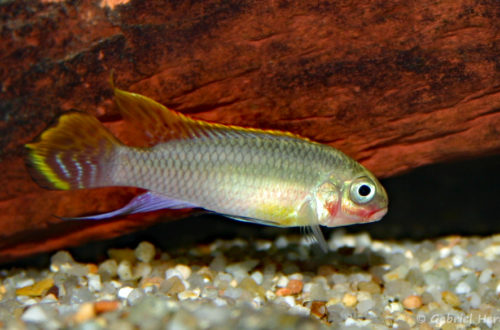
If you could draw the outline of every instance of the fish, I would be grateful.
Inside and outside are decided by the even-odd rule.
[[[95,117],[85,112],[69,111],[62,114],[53,125],[41,133],[33,142],[26,144],[28,168],[35,182],[45,188],[67,190],[117,186],[140,187],[146,191],[132,199],[123,207],[107,213],[64,219],[81,220],[104,220],[123,215],[166,209],[198,208],[241,221],[281,227],[304,227],[325,251],[328,247],[319,226],[333,227],[378,221],[388,212],[388,198],[385,189],[373,174],[362,165],[339,150],[289,132],[251,128],[213,123],[192,118],[176,112],[145,96],[119,89],[111,82],[116,105],[126,124],[142,130],[150,147],[136,147],[123,144]]]

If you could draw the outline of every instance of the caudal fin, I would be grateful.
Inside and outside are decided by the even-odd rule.
[[[69,112],[60,116],[56,124],[42,133],[37,141],[26,145],[28,152],[27,162],[33,177],[40,185],[48,188],[65,190],[105,186],[112,185],[110,174],[113,157],[120,143],[94,116],[81,112]]]

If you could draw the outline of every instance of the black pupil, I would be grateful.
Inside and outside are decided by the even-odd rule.
[[[364,197],[369,195],[371,192],[371,188],[369,186],[365,185],[361,185],[358,190],[358,194],[359,192],[360,196],[362,196]]]

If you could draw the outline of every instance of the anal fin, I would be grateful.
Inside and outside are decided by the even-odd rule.
[[[63,217],[62,220],[100,220],[109,219],[118,216],[139,213],[149,212],[162,209],[173,209],[192,208],[196,208],[197,206],[184,201],[177,200],[149,191],[146,193],[136,196],[126,205],[116,210],[105,213],[94,215],[79,217]]]

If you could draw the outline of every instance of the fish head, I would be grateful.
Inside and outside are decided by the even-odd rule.
[[[316,192],[316,207],[319,224],[330,227],[342,226],[360,223],[367,223],[380,220],[387,212],[388,208],[388,197],[384,188],[376,178],[372,174],[367,171],[363,171],[351,179],[336,181],[332,178],[320,185]]]

